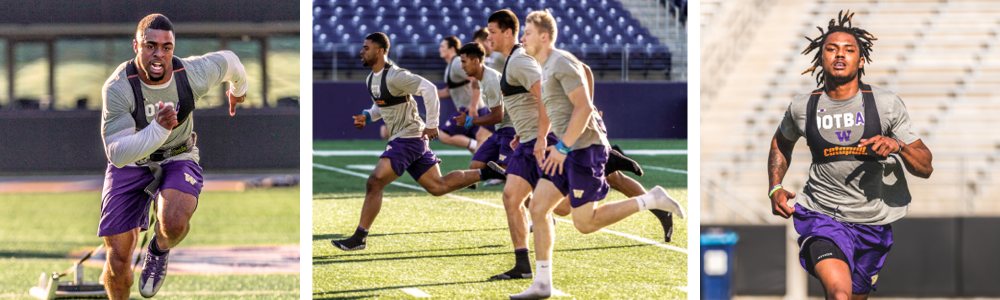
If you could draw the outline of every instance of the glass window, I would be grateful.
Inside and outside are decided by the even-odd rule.
[[[174,55],[183,58],[203,55],[210,52],[219,51],[221,46],[220,40],[212,38],[178,38],[174,50]],[[201,98],[196,100],[196,107],[199,109],[217,107],[226,103],[223,98],[224,94],[224,90],[221,85],[214,88]]]
[[[249,107],[258,108],[265,106],[263,98],[262,78],[261,48],[261,44],[260,40],[230,40],[227,44],[227,48],[235,53],[239,58],[244,67],[247,79],[248,88],[245,100],[246,101],[237,108]],[[228,91],[229,83],[223,83],[224,88]]]
[[[0,106],[6,106],[11,102],[9,98],[8,76],[7,69],[8,64],[7,60],[8,52],[8,41],[0,39]]]
[[[48,108],[51,101],[49,93],[49,62],[47,58],[47,48],[45,42],[19,42],[14,45],[14,100],[23,99],[38,100],[42,109]]]
[[[277,106],[278,100],[282,98],[291,97],[299,97],[300,81],[300,60],[299,49],[300,45],[299,36],[275,36],[268,38],[267,68],[268,72],[267,82],[268,86],[267,99],[269,106],[273,107]]]
[[[55,69],[53,73],[55,88],[55,98],[52,104],[53,109],[67,110],[76,109],[79,101],[88,109],[101,109],[102,103],[102,89],[105,82],[120,62],[115,63],[109,59],[111,55],[110,51],[113,46],[109,40],[57,40],[55,44]]]

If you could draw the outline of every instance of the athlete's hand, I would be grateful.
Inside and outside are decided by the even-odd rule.
[[[545,156],[546,148],[548,147],[547,142],[543,135],[536,139],[534,147],[534,154],[536,158],[538,165],[541,166],[543,165]]]
[[[228,97],[229,101],[230,107],[229,111],[231,116],[235,116],[235,111],[237,104],[242,103],[245,101],[245,93],[243,96],[237,97],[233,95],[230,91],[227,91],[226,93]]]
[[[881,135],[877,135],[869,139],[861,139],[858,147],[865,147],[868,145],[872,145],[872,149],[877,155],[885,157],[890,154],[898,152],[900,146],[895,139],[887,137]]]
[[[558,174],[561,175],[563,168],[563,163],[566,157],[566,155],[556,150],[554,146],[548,146],[546,149],[549,153],[548,157],[544,160],[544,164],[542,168],[544,173],[548,174],[550,176],[555,176],[558,169]]]
[[[160,126],[168,130],[174,129],[178,124],[177,113],[174,108],[174,105],[167,105],[162,102],[158,102],[158,111],[156,116],[154,119]]]
[[[438,129],[436,128],[427,128],[423,130],[422,139],[430,141],[431,140],[435,139],[439,134]]]
[[[353,116],[354,121],[354,125],[358,130],[364,129],[364,128],[366,124],[366,117],[363,113],[362,115]]]
[[[479,109],[468,109],[469,113],[467,114],[470,115],[475,118],[479,117],[478,110]]]
[[[795,198],[795,193],[787,191],[783,188],[777,190],[772,194],[770,198],[772,207],[772,214],[780,216],[787,219],[787,218],[791,217],[793,212],[795,211],[794,207],[790,207],[787,203],[789,199]]]
[[[453,118],[458,126],[463,126],[465,125],[466,117],[467,116],[465,112],[461,111],[459,111],[460,115]]]
[[[516,150],[519,145],[519,136],[515,134],[513,137],[512,141],[510,142],[510,146],[512,150]]]

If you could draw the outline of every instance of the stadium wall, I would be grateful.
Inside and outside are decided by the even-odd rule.
[[[687,82],[596,82],[595,87],[595,106],[602,111],[611,138],[624,139],[687,139]],[[370,96],[366,90],[364,82],[315,82],[313,86],[314,95],[313,140],[366,139],[380,139],[377,125],[362,131],[352,127],[352,116],[357,115],[364,109],[370,108],[372,104]],[[451,112],[455,110],[451,100],[445,99],[441,103],[441,112]],[[442,113],[440,124],[445,124],[445,119],[452,115]],[[421,115],[424,115],[422,100],[418,98]],[[444,83],[436,83],[440,89]]]
[[[286,2],[263,0],[234,0],[188,1],[114,0],[90,1],[33,0],[31,1],[4,1],[0,6],[0,24],[65,23],[73,24],[86,23],[124,23],[135,24],[143,17],[151,13],[164,13],[174,22],[251,22],[299,21],[299,5],[290,5]]]
[[[878,297],[1000,297],[1000,286],[995,283],[995,275],[1000,264],[1000,241],[994,237],[1000,236],[1000,218],[974,217],[959,218],[905,218],[892,223],[894,243],[878,276],[878,290],[871,294]],[[722,228],[736,232],[740,236],[736,248],[734,277],[733,286],[737,295],[783,295],[785,291],[785,226],[757,225],[736,226],[703,224],[702,232],[715,228]],[[817,279],[809,275],[809,295],[822,297],[822,287]]]
[[[0,111],[0,151],[0,174],[22,174],[64,172],[103,172],[107,166],[107,159],[104,153],[100,131],[101,110],[53,111],[6,111]],[[299,108],[266,108],[237,110],[236,116],[229,116],[228,106],[217,109],[196,110],[194,119],[202,165],[207,172],[244,171],[250,169],[299,169]]]

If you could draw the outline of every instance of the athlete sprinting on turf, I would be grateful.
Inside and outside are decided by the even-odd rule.
[[[464,71],[459,56],[460,40],[454,36],[449,36],[440,42],[439,51],[440,55],[447,63],[444,75],[446,87],[438,91],[438,97],[443,98],[451,98],[457,110],[448,118],[440,134],[441,141],[448,145],[465,148],[474,153],[480,144],[488,138],[492,131],[488,128],[482,128],[478,126],[471,126],[467,128],[456,124],[452,119],[463,113],[476,117],[482,114],[489,114],[488,108],[480,101],[480,90],[478,81]]]
[[[471,77],[476,78],[479,83],[481,94],[481,98],[487,108],[486,113],[481,113],[477,118],[461,112],[452,121],[458,125],[469,129],[475,126],[495,126],[495,133],[485,140],[477,149],[470,164],[470,169],[481,169],[489,162],[495,162],[501,166],[506,168],[508,158],[514,151],[509,145],[515,133],[509,115],[504,111],[502,95],[500,89],[500,73],[484,64],[485,49],[480,43],[475,42],[464,45],[459,51],[463,70]]]
[[[503,70],[505,61],[503,54],[498,51],[493,51],[493,45],[487,39],[489,35],[489,30],[485,27],[481,27],[475,31],[473,35],[473,41],[482,45],[485,50],[485,56],[483,61],[486,66],[498,71]]]
[[[348,251],[365,249],[368,232],[381,207],[383,189],[406,171],[432,195],[439,196],[471,185],[482,180],[495,178],[504,179],[503,170],[495,164],[490,164],[479,170],[453,171],[442,177],[438,164],[440,161],[429,148],[429,141],[438,136],[437,124],[439,105],[435,86],[429,81],[406,70],[388,63],[385,56],[390,46],[388,38],[384,33],[378,32],[367,35],[360,53],[364,64],[373,68],[367,79],[367,86],[374,104],[371,108],[354,117],[355,128],[363,129],[367,123],[383,118],[391,136],[385,151],[381,156],[377,165],[366,183],[367,190],[359,224],[353,236],[340,240],[333,240],[332,244],[339,249]],[[410,96],[416,94],[422,95],[427,113],[427,125],[419,118],[416,101]]]
[[[675,213],[680,218],[684,217],[684,209],[660,187],[655,187],[646,194],[626,200],[598,205],[597,201],[604,199],[610,188],[606,181],[604,170],[610,150],[603,121],[592,103],[584,65],[568,52],[553,48],[557,37],[557,25],[552,15],[546,11],[535,11],[527,16],[525,33],[522,39],[527,53],[536,59],[543,68],[541,101],[555,134],[559,137],[559,143],[546,148],[547,154],[541,166],[542,175],[537,184],[530,208],[531,216],[534,222],[534,236],[537,273],[531,286],[523,292],[509,297],[513,299],[537,299],[550,297],[554,291],[552,279],[552,250],[554,243],[554,228],[551,224],[551,213],[564,198],[571,204],[574,226],[582,233],[591,233],[643,210],[650,209],[659,209]]]
[[[826,31],[810,42],[803,54],[816,51],[812,67],[805,72],[822,71],[815,77],[819,88],[811,93],[795,96],[771,142],[768,166],[772,212],[784,218],[793,217],[800,247],[800,262],[807,271],[821,281],[828,299],[867,299],[870,292],[875,289],[879,271],[893,242],[891,223],[903,217],[909,209],[910,195],[905,186],[902,165],[913,175],[926,179],[932,174],[931,153],[914,131],[902,100],[893,92],[861,82],[865,61],[870,62],[870,53],[874,36],[865,30],[851,25],[852,13],[848,13],[830,21]],[[781,185],[789,164],[793,147],[799,137],[805,137],[812,156],[808,182],[798,194],[785,190]],[[896,184],[885,184],[886,176],[895,177]]]
[[[189,221],[196,208],[203,183],[196,139],[193,129],[193,113],[196,99],[208,94],[211,88],[223,82],[231,82],[228,93],[231,115],[235,113],[235,104],[243,102],[247,87],[246,75],[238,57],[230,51],[220,51],[183,59],[173,56],[175,37],[171,22],[164,15],[152,14],[139,21],[133,46],[137,58],[121,64],[106,82],[103,89],[102,137],[109,162],[103,190],[99,236],[104,237],[108,258],[104,267],[103,280],[110,299],[127,299],[133,282],[131,259],[140,232],[149,229],[149,207],[154,201],[157,219],[139,280],[140,295],[152,298],[165,280],[169,250],[183,240],[190,228]]]

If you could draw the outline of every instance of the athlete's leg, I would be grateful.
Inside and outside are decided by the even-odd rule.
[[[503,201],[512,242],[515,249],[526,249],[528,246],[527,236],[528,232],[528,227],[526,215],[526,208],[522,205],[532,192],[532,188],[529,182],[521,177],[516,175],[508,175],[508,180],[503,191]]]
[[[469,170],[476,170],[481,169],[486,166],[486,162],[482,162],[473,160],[473,161],[470,162]]]
[[[824,259],[815,264],[815,272],[817,277],[823,285],[825,291],[826,299],[846,300],[851,299],[856,299],[852,295],[852,290],[851,271],[847,263],[839,259]],[[866,293],[863,297],[868,298]]]
[[[560,216],[565,216],[569,215],[572,211],[572,208],[570,203],[567,198],[562,200],[557,203],[553,211],[554,214]]]
[[[384,140],[388,140],[390,136],[386,125],[382,125],[380,128],[380,137]]]
[[[483,145],[487,139],[489,139],[494,133],[490,131],[484,127],[480,126],[475,134],[475,138],[477,142],[478,145]]]
[[[381,157],[375,169],[370,175],[366,183],[366,191],[365,200],[363,205],[359,223],[359,227],[365,229],[370,229],[381,208],[383,192],[384,188],[399,177],[392,168],[390,159],[386,157]]]
[[[594,232],[619,221],[635,213],[645,209],[658,209],[674,213],[683,218],[684,214],[680,204],[673,199],[660,187],[656,187],[648,193],[643,195],[625,200],[599,205],[595,202],[587,202],[573,209],[573,222],[575,226],[580,232],[585,234]]]
[[[164,189],[158,194],[156,205],[156,212],[158,222],[154,229],[156,236],[155,240],[159,249],[166,251],[178,244],[186,235],[190,228],[190,220],[198,204],[198,200],[196,196],[181,191],[176,189]]]
[[[475,153],[475,147],[469,147],[472,140],[466,136],[458,134],[454,135],[451,135],[441,130],[438,137],[444,144],[454,146],[456,147],[469,149],[470,152]]]
[[[105,288],[110,299],[128,299],[131,287],[133,283],[133,274],[131,266],[131,259],[133,251],[136,247],[140,228],[135,228],[126,232],[104,237],[106,249],[106,260],[102,276]]]
[[[459,189],[465,188],[482,180],[496,178],[502,178],[502,169],[489,167],[489,165],[485,168],[477,170],[458,170],[452,171],[445,175],[441,176],[439,165],[435,164],[422,175],[420,177],[417,182],[431,194],[435,196],[440,196]]]
[[[606,177],[608,183],[611,188],[619,191],[627,197],[636,197],[647,193],[646,189],[638,182],[619,171],[615,171]]]
[[[551,223],[551,214],[556,205],[565,197],[549,180],[544,178],[539,180],[535,190],[533,200],[529,208],[534,225],[534,238],[537,274],[531,286],[521,293],[514,295],[510,295],[510,299],[540,299],[550,297],[555,290],[552,283],[552,249],[554,245],[555,231]]]

